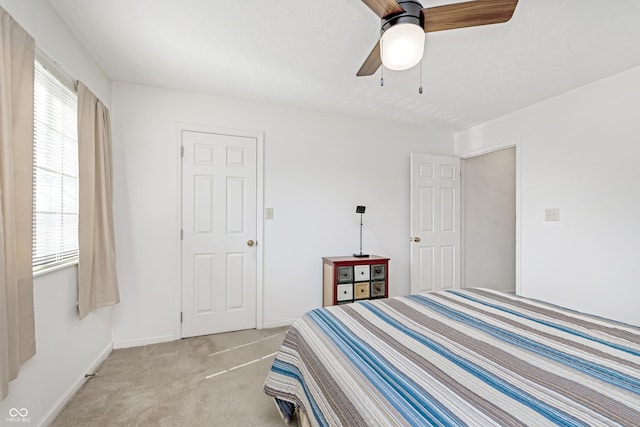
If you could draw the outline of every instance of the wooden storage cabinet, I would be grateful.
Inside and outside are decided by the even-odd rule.
[[[360,300],[388,297],[388,266],[389,258],[373,255],[365,258],[361,258],[349,256],[337,257],[323,257],[323,306],[354,302]]]

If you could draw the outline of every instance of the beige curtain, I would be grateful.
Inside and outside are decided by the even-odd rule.
[[[83,318],[92,310],[119,302],[119,294],[116,273],[116,264],[112,208],[112,178],[111,135],[109,111],[84,84],[78,82],[79,201],[79,245],[78,290],[79,316]]]
[[[8,395],[9,382],[17,377],[20,366],[35,353],[32,264],[32,176],[34,64],[35,46],[34,39],[21,28],[4,9],[0,8],[0,400]]]

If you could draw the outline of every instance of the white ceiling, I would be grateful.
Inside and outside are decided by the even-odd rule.
[[[418,94],[420,67],[400,72],[385,71],[385,86],[380,88],[380,73],[370,77],[356,77],[355,73],[376,42],[379,32],[379,19],[359,0],[153,0],[49,0],[112,80],[142,84],[308,109],[442,130],[459,131],[602,78],[640,65],[640,0],[520,0],[511,21],[502,24],[428,34],[422,73],[423,95]],[[456,2],[452,0],[422,0],[424,7]]]

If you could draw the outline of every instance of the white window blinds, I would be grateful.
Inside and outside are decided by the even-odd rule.
[[[77,94],[66,86],[36,60],[35,69],[34,108],[34,130],[33,191],[34,207],[33,230],[33,264],[34,272],[66,263],[78,262],[78,154],[77,131]]]

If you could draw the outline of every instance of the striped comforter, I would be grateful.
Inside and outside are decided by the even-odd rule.
[[[297,410],[305,412],[313,426],[474,425],[531,426],[560,425],[571,426],[640,425],[640,329],[635,327],[579,313],[536,301],[483,289],[453,290],[362,302],[313,310],[292,325],[273,364],[265,384],[265,392],[274,398],[287,423]]]

